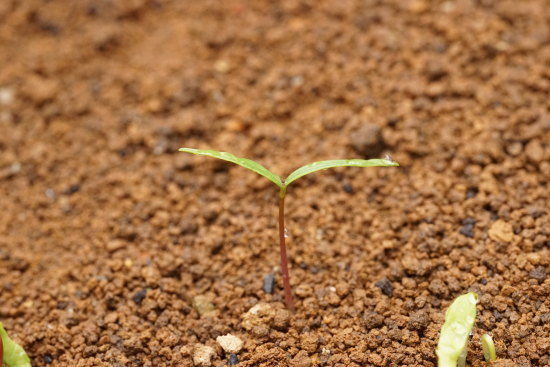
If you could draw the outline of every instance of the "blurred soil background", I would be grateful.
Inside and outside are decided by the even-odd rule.
[[[550,7],[546,0],[382,1],[321,1],[1,0],[0,15],[0,320],[31,355],[35,366],[221,366],[238,361],[238,366],[436,366],[435,349],[445,307],[458,295],[474,289],[480,295],[479,316],[469,356],[471,366],[484,366],[478,340],[483,331],[493,335],[502,366],[550,366],[549,255]],[[299,310],[293,315],[283,308],[279,277],[276,219],[277,192],[272,184],[239,167],[176,152],[182,146],[223,150],[256,160],[281,175],[313,160],[381,157],[388,153],[403,166],[396,169],[336,169],[304,178],[290,189],[287,206],[291,273]],[[230,332],[245,343],[237,355],[229,358],[215,339]],[[264,276],[275,275],[276,287],[271,294],[263,289]]]

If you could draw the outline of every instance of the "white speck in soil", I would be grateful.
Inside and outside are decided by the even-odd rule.
[[[49,188],[44,191],[46,197],[51,200],[55,200],[56,198],[56,194],[54,190],[50,188]]]
[[[0,105],[8,105],[12,103],[14,99],[14,94],[13,89],[6,87],[1,87],[0,90]]]

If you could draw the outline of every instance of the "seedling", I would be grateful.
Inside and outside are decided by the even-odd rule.
[[[294,309],[292,293],[289,274],[285,240],[284,209],[286,192],[289,185],[301,177],[314,172],[331,168],[348,166],[359,167],[382,167],[399,166],[399,164],[389,159],[376,159],[364,160],[360,159],[338,160],[321,161],[312,163],[301,167],[292,172],[285,180],[268,170],[257,162],[243,158],[239,158],[229,153],[210,150],[202,150],[187,148],[179,148],[180,151],[194,154],[207,156],[231,162],[248,169],[266,178],[275,184],[279,189],[279,236],[281,267],[284,288],[285,304],[290,309]]]
[[[0,324],[0,359],[3,363],[9,367],[31,367],[30,359],[22,347],[15,342],[9,337],[1,322]]]
[[[478,298],[476,293],[470,292],[455,299],[446,312],[445,317],[445,321],[441,329],[440,338],[437,346],[436,353],[438,357],[438,367],[464,367],[466,362],[468,340],[476,317],[476,305]]]
[[[491,336],[487,334],[483,334],[481,338],[481,342],[482,346],[483,354],[486,361],[489,362],[493,361],[497,359],[496,352],[493,340]]]

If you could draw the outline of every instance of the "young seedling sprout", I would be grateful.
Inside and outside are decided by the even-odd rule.
[[[440,338],[437,347],[436,352],[438,359],[438,367],[464,367],[466,362],[468,340],[473,327],[476,316],[476,305],[478,298],[476,293],[472,292],[460,296],[455,299],[445,313],[445,321],[441,329]]]
[[[481,342],[482,346],[483,354],[486,361],[489,362],[493,361],[497,359],[496,354],[496,352],[493,340],[491,336],[487,334],[483,334],[481,338]]]
[[[9,337],[1,322],[0,324],[0,362],[2,362],[9,367],[31,367],[30,359],[21,346],[16,343]]]
[[[243,158],[239,158],[229,153],[210,150],[202,150],[187,148],[179,148],[180,151],[194,154],[207,156],[231,162],[253,171],[274,183],[279,189],[279,237],[281,268],[284,290],[285,304],[290,309],[294,309],[294,307],[289,274],[285,240],[284,209],[285,198],[288,186],[297,179],[308,174],[321,170],[337,167],[351,166],[358,167],[382,167],[399,166],[399,164],[389,159],[376,159],[364,160],[360,159],[338,160],[321,161],[312,163],[299,168],[293,171],[285,180],[268,170],[257,162]]]

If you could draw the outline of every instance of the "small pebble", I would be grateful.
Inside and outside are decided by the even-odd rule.
[[[512,225],[502,220],[496,220],[491,226],[488,232],[489,237],[494,241],[505,242],[512,242],[514,235]]]
[[[312,363],[311,359],[306,351],[302,350],[301,349],[294,357],[291,362],[292,367],[293,366],[300,367],[309,367],[313,364]]]
[[[207,297],[200,295],[193,297],[192,304],[194,309],[198,312],[200,316],[206,316],[210,315],[215,311],[215,307],[214,306]]]
[[[474,236],[474,229],[476,221],[475,219],[471,218],[467,218],[462,222],[463,226],[460,228],[459,233],[469,238],[473,238]]]
[[[228,364],[231,366],[237,365],[239,361],[238,358],[239,357],[235,354],[230,354]]]
[[[274,292],[275,284],[275,278],[274,274],[268,274],[264,277],[263,282],[263,289],[265,293],[271,294]]]
[[[239,352],[242,349],[243,345],[243,341],[239,338],[231,334],[227,334],[223,336],[217,336],[216,341],[222,348],[226,353],[235,354]]]
[[[47,198],[51,200],[55,200],[56,196],[56,195],[55,191],[51,188],[47,188],[44,193]]]
[[[132,300],[137,304],[139,305],[145,299],[147,291],[146,289],[142,289],[137,292],[132,296]]]
[[[80,190],[80,186],[78,184],[74,184],[67,188],[64,192],[64,194],[69,195],[71,195],[79,191]]]
[[[544,148],[540,143],[540,142],[536,140],[532,140],[526,145],[525,150],[528,159],[533,163],[537,164],[541,162],[544,158],[545,154],[545,150]]]
[[[111,240],[106,243],[106,250],[109,252],[115,252],[126,247],[127,243],[119,239],[113,239],[115,240]]]
[[[211,365],[211,358],[215,355],[215,351],[212,347],[201,344],[195,345],[193,356],[193,362],[195,366],[207,367]]]
[[[300,75],[295,76],[291,77],[290,82],[291,85],[295,87],[300,86],[304,83],[304,77]]]
[[[49,364],[51,364],[53,361],[53,357],[51,355],[47,354],[45,356],[44,354],[43,360],[44,358],[44,363]]]
[[[355,152],[363,157],[373,158],[374,157],[379,156],[384,149],[385,143],[379,126],[372,123],[364,122],[358,130],[354,131],[350,134],[350,142]]]
[[[6,87],[1,87],[0,90],[0,105],[8,105],[12,103],[14,99],[14,94],[13,89]]]
[[[530,277],[540,281],[544,281],[546,278],[546,273],[544,267],[540,266],[537,267],[530,271],[529,275]]]
[[[391,297],[393,293],[393,288],[391,283],[387,278],[383,278],[375,283],[375,286],[381,289],[382,293],[387,296]]]
[[[18,162],[14,162],[9,168],[9,173],[10,175],[14,175],[20,172],[22,167],[20,163]]]
[[[347,193],[349,194],[353,194],[354,192],[354,190],[351,184],[347,183],[346,183],[342,185],[343,190]]]
[[[477,187],[469,187],[467,190],[466,194],[466,198],[469,199],[473,198],[478,194],[479,190]]]
[[[229,71],[230,67],[228,62],[224,60],[217,60],[214,64],[214,70],[220,73],[225,73]]]

